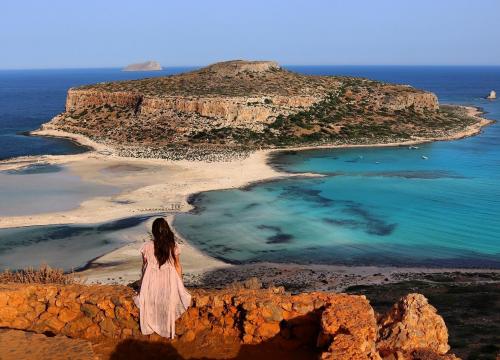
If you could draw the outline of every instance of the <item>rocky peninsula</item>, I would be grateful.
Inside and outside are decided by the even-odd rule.
[[[84,136],[113,148],[117,155],[123,156],[174,159],[218,159],[239,154],[244,156],[255,149],[334,145],[351,145],[384,144],[439,139],[452,137],[478,122],[460,107],[440,105],[434,94],[403,85],[394,85],[366,79],[337,76],[312,76],[291,72],[270,61],[244,61],[239,60],[219,63],[184,74],[138,80],[104,83],[73,88],[68,91],[65,111],[43,126],[44,131],[56,130]]]

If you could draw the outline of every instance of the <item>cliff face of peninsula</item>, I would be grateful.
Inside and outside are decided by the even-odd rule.
[[[409,87],[356,78],[335,76],[310,76],[287,71],[274,62],[229,61],[212,65],[193,72],[172,76],[99,84],[70,89],[66,100],[66,111],[44,125],[44,129],[56,129],[87,136],[95,140],[119,147],[125,142],[129,146],[154,147],[159,148],[181,146],[219,148],[279,147],[322,144],[363,144],[393,142],[421,137],[437,137],[462,129],[475,121],[450,107],[440,107],[434,94]]]
[[[228,290],[193,290],[193,305],[176,322],[177,341],[172,342],[183,358],[235,357],[247,349],[263,354],[263,349],[279,349],[283,357],[287,352],[296,354],[294,358],[349,359],[369,360],[396,359],[406,360],[417,359],[458,359],[449,353],[448,334],[444,321],[422,295],[412,294],[405,296],[386,314],[376,314],[367,299],[363,296],[317,292],[294,295],[286,294],[282,288],[261,289],[257,290],[240,288]],[[132,300],[134,294],[132,289],[122,286],[95,285],[0,284],[0,327],[63,335],[95,341],[122,341],[126,339],[149,339],[140,333],[138,321],[139,313]],[[305,355],[298,358],[297,353]]]
[[[150,97],[132,92],[104,92],[92,90],[69,89],[65,108],[67,113],[76,113],[82,109],[115,106],[122,107],[134,111],[135,116],[159,116],[163,113],[171,111],[183,113],[195,117],[218,119],[220,123],[229,126],[250,126],[265,123],[277,115],[292,113],[294,109],[307,108],[321,99],[311,96],[278,96],[266,98],[258,97],[188,97],[178,97],[174,96],[162,97]],[[273,106],[267,106],[266,102],[270,103],[272,101]]]

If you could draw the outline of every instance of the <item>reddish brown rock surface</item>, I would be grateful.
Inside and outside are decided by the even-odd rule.
[[[89,360],[96,359],[91,342],[80,339],[71,339],[67,337],[59,335],[54,337],[48,337],[44,335],[16,330],[0,329],[0,359],[5,360],[61,360],[65,359],[78,360]]]
[[[253,358],[258,354],[268,354],[270,358],[370,359],[453,359],[452,355],[446,355],[449,348],[447,330],[442,319],[422,295],[411,294],[402,299],[389,314],[382,317],[379,322],[368,300],[363,296],[319,292],[289,295],[280,288],[256,290],[245,289],[217,290],[210,291],[194,290],[192,307],[176,323],[177,340],[171,342],[155,337],[145,337],[140,334],[138,323],[138,311],[133,302],[133,290],[124,286],[42,285],[2,284],[0,288],[0,327],[64,335],[69,337],[91,340],[102,354],[111,358],[127,358],[138,349],[153,348],[160,354],[176,354],[177,358]],[[115,357],[118,352],[123,357]],[[150,343],[156,339],[161,342]]]
[[[438,315],[436,309],[428,303],[427,299],[422,294],[409,294],[394,305],[390,312],[381,318],[379,324],[380,326],[378,348],[381,354],[388,355],[395,353],[410,353],[415,351],[419,351],[437,356],[446,354],[450,348],[448,344],[448,332],[446,326],[442,317]]]

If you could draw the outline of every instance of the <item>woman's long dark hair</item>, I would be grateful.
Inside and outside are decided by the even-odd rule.
[[[169,260],[171,259],[175,262],[176,260],[174,250],[175,252],[175,239],[174,234],[170,228],[167,222],[164,218],[158,218],[154,220],[152,227],[152,232],[154,244],[154,254],[157,260],[160,267]]]

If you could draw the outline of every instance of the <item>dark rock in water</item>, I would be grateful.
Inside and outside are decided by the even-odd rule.
[[[278,234],[268,237],[266,243],[269,244],[273,244],[286,243],[290,242],[293,238],[294,237],[290,234],[282,233],[278,233]]]
[[[8,170],[2,171],[5,173],[11,175],[25,175],[36,174],[53,173],[62,171],[62,166],[46,163],[35,163],[15,169]]]

